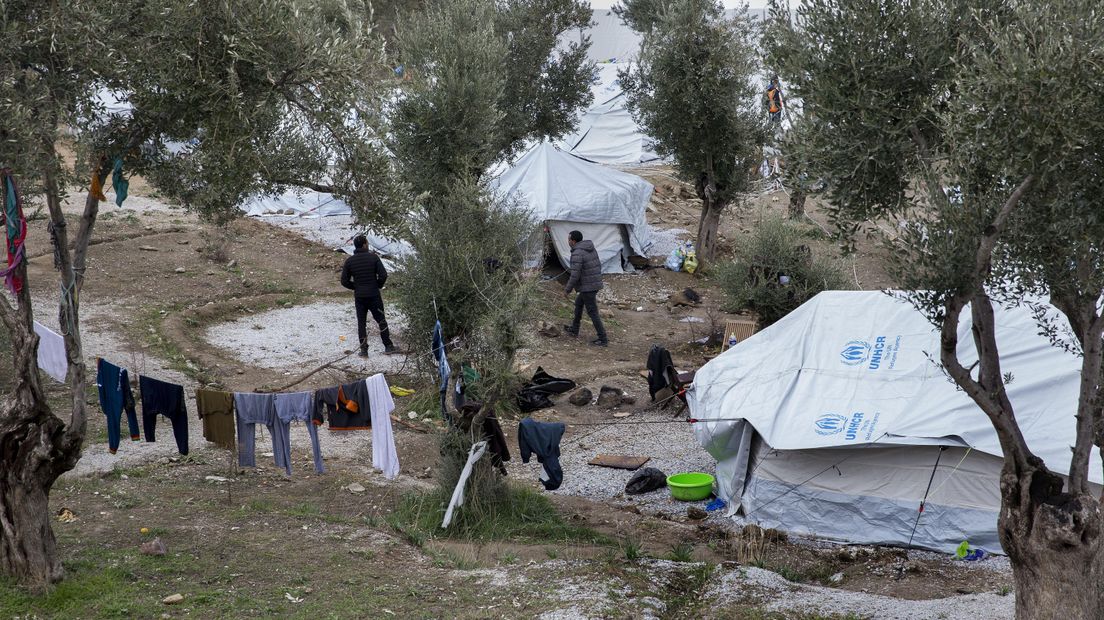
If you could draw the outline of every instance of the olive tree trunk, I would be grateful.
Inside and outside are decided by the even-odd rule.
[[[697,237],[697,246],[696,251],[700,269],[716,260],[718,236],[721,215],[727,205],[725,201],[720,198],[715,179],[710,172],[703,172],[696,185],[696,191],[702,202],[702,206]]]
[[[1101,552],[1102,521],[1099,501],[1091,495],[1073,495],[1062,492],[1063,479],[1045,469],[1040,463],[1028,465],[1027,471],[1015,471],[1015,466],[1006,464],[1002,476],[1002,508],[998,526],[1002,545],[1011,560],[1016,590],[1016,617],[1020,620],[1069,620],[1075,618],[1104,618],[1104,556]]]
[[[44,190],[55,243],[54,250],[59,279],[70,294],[60,296],[58,314],[67,357],[67,384],[71,407],[67,423],[51,410],[40,382],[37,365],[38,337],[33,330],[33,313],[25,260],[18,268],[17,274],[25,284],[14,300],[0,292],[0,320],[10,336],[15,383],[0,400],[0,573],[38,590],[62,579],[63,571],[52,529],[48,498],[53,484],[61,474],[73,468],[79,459],[86,428],[86,375],[80,338],[78,301],[88,244],[98,209],[98,202],[89,192],[72,255],[54,169],[44,172]],[[101,171],[101,181],[108,173]]]

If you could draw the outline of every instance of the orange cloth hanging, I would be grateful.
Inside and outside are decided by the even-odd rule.
[[[97,169],[93,172],[90,190],[91,195],[97,200],[102,201],[106,201],[107,199],[103,192],[103,185],[101,180],[100,169],[98,166]]]

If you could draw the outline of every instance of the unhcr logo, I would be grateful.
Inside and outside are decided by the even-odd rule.
[[[840,432],[845,428],[848,418],[842,415],[833,413],[828,413],[819,417],[815,422],[815,430],[817,434],[825,436],[836,434]]]
[[[871,348],[868,342],[855,340],[847,343],[840,354],[842,363],[849,366],[861,365],[869,359]]]

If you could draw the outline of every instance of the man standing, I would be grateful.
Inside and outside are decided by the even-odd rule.
[[[354,240],[354,254],[345,261],[341,276],[341,284],[346,288],[354,291],[356,314],[360,347],[359,356],[368,357],[366,320],[369,311],[379,326],[381,340],[385,347],[384,354],[392,354],[398,352],[389,335],[389,330],[385,317],[381,291],[387,279],[387,272],[379,256],[372,252],[364,235],[358,235]]]
[[[597,333],[597,338],[590,343],[599,346],[607,346],[608,340],[598,309],[596,299],[597,292],[603,288],[601,262],[596,249],[591,240],[584,241],[580,231],[570,231],[568,241],[571,248],[570,275],[563,295],[568,298],[573,289],[578,292],[575,302],[573,325],[563,327],[571,336],[578,336],[584,306]]]
[[[785,104],[778,76],[774,74],[766,92],[767,106],[769,117],[771,123],[780,124],[782,119],[782,112]]]

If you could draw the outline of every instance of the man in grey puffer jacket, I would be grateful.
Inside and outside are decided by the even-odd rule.
[[[565,331],[574,337],[578,335],[584,306],[598,336],[591,344],[605,347],[609,342],[598,310],[596,298],[597,292],[603,288],[601,262],[595,247],[591,241],[584,241],[580,231],[570,231],[568,241],[571,248],[570,276],[564,291],[565,298],[574,290],[578,291],[575,301],[573,324],[564,326]]]

